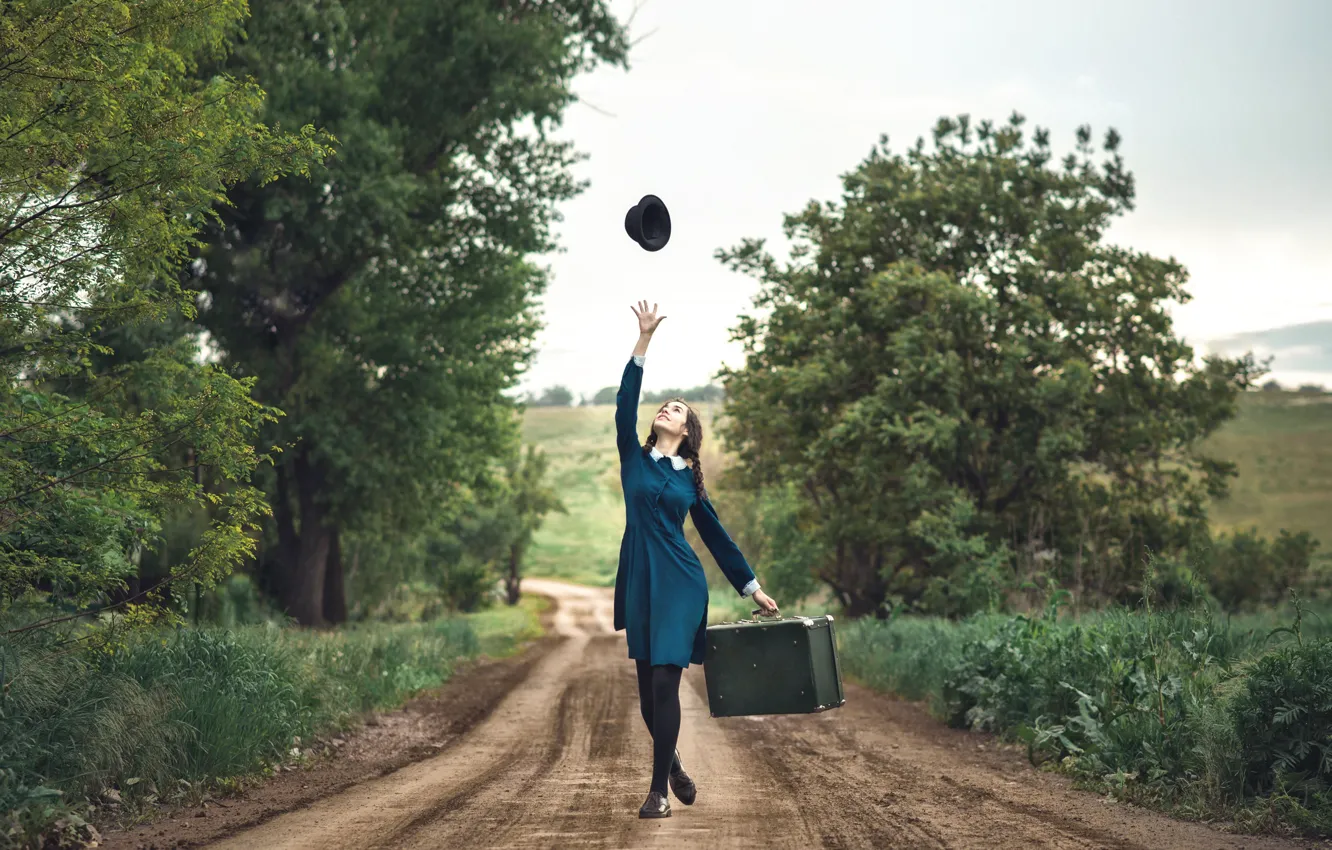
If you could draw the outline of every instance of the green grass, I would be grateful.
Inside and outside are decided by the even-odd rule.
[[[1211,506],[1213,525],[1223,530],[1257,527],[1265,536],[1274,537],[1284,528],[1294,532],[1308,530],[1322,543],[1316,557],[1325,562],[1332,561],[1332,394],[1311,395],[1282,392],[1254,392],[1242,396],[1239,415],[1210,439],[1204,447],[1223,459],[1236,463],[1240,474],[1232,484],[1230,497]]]
[[[354,725],[365,713],[396,708],[414,695],[447,682],[460,661],[482,655],[502,658],[541,634],[540,615],[548,603],[542,597],[525,596],[518,605],[417,623],[367,623],[326,631],[287,629],[271,624],[233,628],[193,628],[141,634],[111,655],[65,652],[55,636],[37,631],[21,641],[0,642],[0,667],[6,683],[0,694],[0,847],[9,846],[5,834],[52,836],[51,825],[63,817],[76,816],[69,831],[77,832],[84,801],[114,788],[130,812],[164,801],[190,799],[207,787],[269,772],[275,764],[308,758],[315,738]]]
[[[528,641],[540,637],[543,633],[539,616],[551,606],[548,598],[531,594],[523,594],[516,606],[500,605],[478,612],[463,615],[476,636],[479,654],[493,658],[509,657],[524,646]]]

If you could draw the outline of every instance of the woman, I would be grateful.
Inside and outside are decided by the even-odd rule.
[[[742,597],[751,595],[766,613],[777,613],[777,604],[761,590],[749,565],[723,528],[705,492],[699,453],[703,435],[699,416],[683,400],[673,399],[660,407],[645,445],[638,444],[636,421],[645,355],[656,326],[664,319],[642,302],[632,309],[638,319],[640,335],[618,390],[615,417],[626,517],[615,586],[614,629],[626,631],[629,657],[636,661],[641,713],[653,738],[653,771],[649,794],[638,815],[646,819],[671,816],[666,783],[684,805],[693,804],[697,787],[683,770],[676,747],[680,724],[679,686],[683,668],[703,662],[708,593],[703,567],[683,535],[683,520],[687,512],[721,570]]]

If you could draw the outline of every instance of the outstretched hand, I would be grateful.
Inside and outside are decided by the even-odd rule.
[[[666,316],[656,316],[657,305],[653,304],[650,311],[646,301],[639,301],[637,309],[631,305],[631,309],[635,314],[638,320],[641,334],[652,334],[660,323]]]

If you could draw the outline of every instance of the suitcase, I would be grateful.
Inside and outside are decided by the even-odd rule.
[[[779,617],[723,623],[707,627],[704,671],[711,717],[812,713],[840,707],[845,701],[836,647],[832,615],[815,617]]]

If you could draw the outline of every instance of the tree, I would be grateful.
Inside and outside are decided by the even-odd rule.
[[[1279,392],[1283,390],[1283,388],[1279,381],[1272,379],[1263,383],[1261,387],[1262,391],[1269,392]]]
[[[296,136],[276,132],[258,121],[264,94],[254,83],[231,75],[194,76],[197,64],[225,54],[246,6],[238,1],[209,4],[164,0],[106,4],[32,0],[5,6],[0,24],[0,246],[0,362],[5,370],[0,412],[0,607],[35,591],[75,613],[126,589],[141,553],[152,544],[165,515],[176,510],[212,509],[213,518],[192,550],[165,570],[172,576],[211,584],[243,559],[253,546],[249,531],[265,505],[247,481],[259,458],[253,444],[256,429],[276,413],[249,398],[250,383],[196,361],[198,339],[156,332],[166,320],[195,308],[174,274],[228,186],[251,176],[264,185],[284,174],[307,171],[328,153],[327,140],[307,125]],[[112,345],[130,341],[141,348],[132,360],[116,360]],[[206,489],[201,471],[227,484],[225,491]]]
[[[473,610],[481,605],[499,577],[504,580],[508,605],[519,601],[523,561],[534,535],[549,512],[566,512],[554,488],[546,481],[548,458],[531,445],[524,454],[515,450],[505,458],[501,471],[493,480],[473,491],[466,503],[459,505],[455,513],[440,518],[436,528],[425,534],[423,575],[438,591],[444,605],[455,610]]]
[[[576,153],[548,135],[571,100],[571,78],[599,62],[624,62],[625,34],[601,0],[560,0],[538,3],[480,0],[361,2],[255,2],[245,44],[224,67],[255,76],[271,92],[265,119],[279,126],[316,122],[339,134],[341,155],[316,173],[312,184],[245,185],[234,190],[200,257],[196,284],[208,306],[200,317],[238,371],[256,379],[256,396],[288,414],[263,440],[291,448],[264,484],[273,501],[276,543],[260,566],[265,586],[301,624],[340,622],[346,611],[340,535],[369,527],[417,535],[469,494],[517,439],[510,401],[503,396],[529,361],[546,272],[527,258],[551,249],[554,206],[582,189],[569,173]]]
[[[506,495],[501,509],[507,540],[507,556],[504,575],[507,603],[514,606],[519,600],[523,559],[532,542],[533,535],[543,524],[545,515],[551,512],[568,513],[555,489],[546,482],[549,458],[530,444],[525,455],[511,457],[506,464],[505,475]]]
[[[995,606],[1005,589],[1030,576],[1047,573],[1094,597],[1127,599],[1149,553],[1178,550],[1207,533],[1205,503],[1224,492],[1234,467],[1198,453],[1198,443],[1234,414],[1237,394],[1260,375],[1252,357],[1195,364],[1193,351],[1175,336],[1165,302],[1188,300],[1185,269],[1176,262],[1105,244],[1101,238],[1112,218],[1132,208],[1134,184],[1118,153],[1119,135],[1107,132],[1099,164],[1088,127],[1078,130],[1076,152],[1056,162],[1045,130],[1026,136],[1016,113],[1004,126],[944,118],[935,127],[931,151],[921,139],[904,155],[890,153],[885,136],[859,167],[845,176],[842,203],[815,204],[785,220],[786,235],[796,243],[790,263],[778,264],[754,239],[717,256],[763,285],[755,303],[767,315],[743,317],[733,336],[746,346],[746,364],[722,372],[729,401],[725,433],[749,488],[794,487],[801,497],[795,515],[823,556],[813,567],[855,617],[903,604],[950,615]]]
[[[645,393],[642,400],[646,403],[662,403],[673,398],[682,398],[687,402],[705,403],[719,401],[725,396],[721,387],[709,384],[686,389],[669,389],[661,391]]]
[[[538,397],[531,397],[529,402],[532,406],[549,407],[567,407],[572,404],[574,397],[572,392],[566,387],[561,384],[547,389]]]
[[[614,386],[608,386],[600,389],[592,398],[590,403],[596,405],[605,405],[614,404],[616,395],[618,391],[618,387]]]

